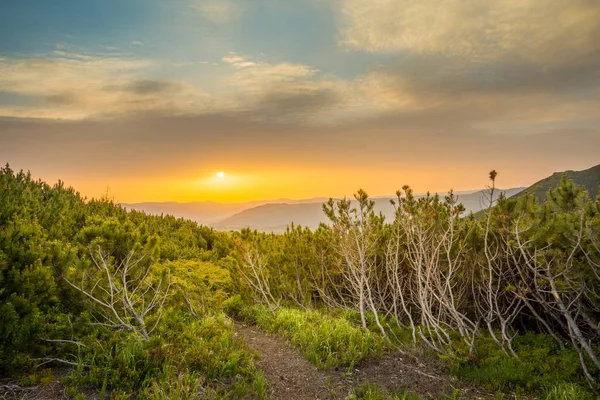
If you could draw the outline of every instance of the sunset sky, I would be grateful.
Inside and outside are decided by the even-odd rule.
[[[408,183],[418,192],[484,188],[489,169],[497,169],[499,187],[528,186],[555,171],[585,169],[600,163],[600,0],[104,0],[4,0],[0,6],[0,161],[52,183],[60,179],[90,198],[109,192],[118,202],[165,201],[237,201],[350,195],[360,187],[373,196],[388,195]]]

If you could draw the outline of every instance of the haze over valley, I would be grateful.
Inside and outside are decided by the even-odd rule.
[[[189,219],[212,227],[218,230],[239,230],[245,228],[255,229],[265,232],[281,233],[285,231],[288,225],[293,224],[316,229],[320,223],[328,223],[328,219],[323,212],[323,204],[328,198],[314,198],[301,200],[280,199],[271,201],[242,203],[214,203],[210,202],[198,203],[151,203],[121,204],[127,209],[132,209],[156,215],[164,214]],[[486,200],[483,190],[458,194],[458,199],[466,208],[465,214],[472,212],[476,213],[486,207]],[[395,210],[390,201],[395,196],[375,198],[375,211],[384,215],[388,221],[394,219]],[[508,198],[513,196],[525,189],[524,187],[497,191]],[[439,195],[445,196],[446,192]]]

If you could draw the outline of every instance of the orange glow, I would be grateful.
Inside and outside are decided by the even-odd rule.
[[[434,173],[430,170],[392,169],[394,170],[366,169],[359,170],[307,168],[265,169],[248,172],[240,172],[232,171],[222,176],[212,172],[194,176],[179,174],[178,178],[160,177],[148,177],[133,179],[126,177],[112,177],[93,180],[65,179],[67,184],[74,187],[88,198],[103,196],[108,188],[109,195],[117,202],[128,203],[152,201],[160,202],[165,201],[190,202],[196,201],[241,202],[284,198],[299,199],[318,197],[349,197],[360,188],[364,189],[372,196],[391,196],[405,184],[409,184],[416,192],[435,191],[444,193],[450,189],[459,190],[483,189],[486,184],[487,168],[481,167],[479,173],[466,177],[459,167],[451,167]],[[504,174],[502,186],[507,187],[521,186],[532,182],[519,182],[520,176]]]

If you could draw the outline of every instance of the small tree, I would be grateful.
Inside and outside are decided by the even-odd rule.
[[[147,238],[142,237],[132,224],[127,222],[123,224],[115,219],[103,221],[96,220],[80,234],[80,239],[85,245],[85,261],[79,269],[73,268],[64,276],[67,283],[86,297],[91,307],[101,315],[103,320],[102,325],[130,331],[147,341],[160,322],[164,304],[169,294],[171,284],[169,272],[165,271],[157,277],[153,270],[158,242],[158,238],[154,236]]]
[[[374,314],[375,321],[383,336],[387,336],[378,316],[378,311],[375,300],[376,292],[374,294],[377,276],[378,260],[377,253],[382,238],[383,222],[383,216],[375,214],[373,210],[375,203],[370,199],[365,191],[359,190],[354,196],[359,208],[353,208],[350,201],[345,199],[335,202],[332,198],[323,206],[323,210],[333,224],[333,229],[338,238],[338,249],[344,261],[343,276],[348,293],[352,296],[354,303],[360,314],[362,327],[367,328],[365,313],[369,310]]]
[[[255,300],[266,305],[273,314],[280,305],[280,296],[276,297],[272,291],[273,283],[267,265],[267,251],[264,247],[264,237],[258,234],[258,232],[247,229],[242,230],[242,240],[237,241],[238,249],[241,257],[241,261],[238,265],[238,271],[243,281],[249,288]]]
[[[474,281],[473,291],[476,295],[477,311],[485,323],[491,337],[506,354],[510,353],[516,357],[512,344],[515,334],[511,332],[511,326],[514,320],[518,316],[524,305],[520,297],[514,293],[515,274],[509,264],[509,254],[499,229],[493,229],[494,213],[499,214],[503,211],[501,207],[503,198],[500,194],[499,198],[494,198],[497,172],[493,169],[489,175],[491,183],[485,195],[486,216],[484,220],[483,235],[483,251],[484,259],[477,262],[481,276],[479,280]],[[494,329],[496,324],[500,327],[501,338],[498,337]]]

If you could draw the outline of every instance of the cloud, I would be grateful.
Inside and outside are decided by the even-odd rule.
[[[221,59],[225,62],[236,65],[236,64],[241,63],[245,61],[245,58],[240,56],[233,55],[229,55],[229,56],[224,57]]]
[[[600,106],[600,26],[600,2],[586,0],[514,0],[498,1],[476,0],[331,0],[339,16],[338,44],[344,50],[366,52],[379,61],[356,82],[370,107],[382,117],[410,123],[417,121],[426,125],[435,124],[434,120],[459,122],[466,125],[478,124],[486,118],[486,125],[506,119],[519,120],[578,120],[597,117],[596,107]]]
[[[300,78],[306,78],[314,76],[319,71],[307,65],[283,62],[275,64],[264,62],[255,61],[245,56],[230,54],[229,56],[223,57],[223,61],[230,64],[238,70],[234,75],[234,80],[238,83],[269,80],[272,81],[288,81]]]
[[[353,92],[352,83],[332,75],[321,75],[318,70],[308,65],[284,62],[280,63],[271,63],[264,61],[258,61],[242,55],[230,54],[222,60],[231,65],[233,72],[228,78],[228,84],[234,94],[237,106],[236,110],[246,118],[257,120],[264,120],[285,121],[303,124],[328,123],[340,120],[340,114],[344,114],[351,105],[351,101],[357,94]]]
[[[27,96],[33,98],[40,98],[40,102],[33,102],[29,105],[8,104],[0,105],[0,115],[27,118],[48,118],[71,119],[118,117],[126,115],[155,111],[161,113],[209,112],[216,102],[210,100],[210,96],[195,86],[166,79],[153,79],[143,77],[151,74],[156,65],[154,61],[118,56],[94,55],[59,52],[54,54],[24,58],[0,58],[0,92],[12,93],[16,96]]]
[[[476,0],[340,0],[335,2],[340,14],[341,24],[339,43],[346,49],[373,52],[405,52],[421,54],[441,54],[485,61],[496,60],[509,56],[530,62],[560,64],[576,58],[586,58],[599,50],[600,24],[600,3],[590,0],[508,0],[498,1]]]
[[[230,23],[236,20],[240,17],[241,13],[240,5],[231,0],[191,0],[191,7],[195,10],[199,12],[203,19],[215,24],[225,24]]]
[[[180,87],[180,86],[173,82],[165,80],[142,79],[130,82],[116,89],[142,96],[161,94],[177,91]]]
[[[43,99],[49,104],[58,106],[78,104],[82,100],[75,93],[69,92],[60,93],[47,96]]]
[[[5,99],[0,105],[0,116],[72,119],[116,118],[141,114],[172,115],[190,114],[203,115],[216,113],[254,121],[269,121],[299,125],[341,124],[365,121],[374,124],[408,127],[439,128],[452,125],[468,129],[476,126],[487,132],[491,124],[501,122],[554,120],[558,121],[594,118],[600,105],[599,63],[592,55],[585,60],[552,65],[539,65],[528,60],[507,58],[491,62],[438,53],[405,53],[389,55],[360,75],[345,79],[322,71],[308,64],[281,61],[235,53],[225,54],[217,68],[210,67],[211,82],[203,87],[193,66],[207,62],[168,63],[115,54],[81,54],[60,50],[47,55],[25,58],[0,58],[0,89]],[[189,67],[183,76],[178,69],[182,67]],[[10,96],[23,100],[10,103]],[[178,78],[164,78],[170,74]]]
[[[197,85],[184,81],[152,77],[161,66],[158,62],[113,55],[96,55],[61,52],[49,55],[27,58],[0,58],[0,91],[35,100],[18,106],[17,102],[0,104],[0,116],[31,118],[87,119],[92,118],[115,118],[143,113],[153,113],[161,115],[225,113],[237,117],[259,121],[274,121],[307,124],[338,120],[344,112],[353,96],[351,83],[329,75],[320,75],[318,70],[308,65],[285,62],[269,62],[231,53],[221,59],[228,67],[220,70],[221,83],[211,93]],[[174,64],[166,67],[178,68],[181,64]]]
[[[337,93],[331,89],[319,89],[301,93],[296,93],[274,92],[267,93],[260,99],[260,106],[270,109],[276,113],[301,112],[311,112],[320,109],[327,108],[331,105],[339,101]]]

